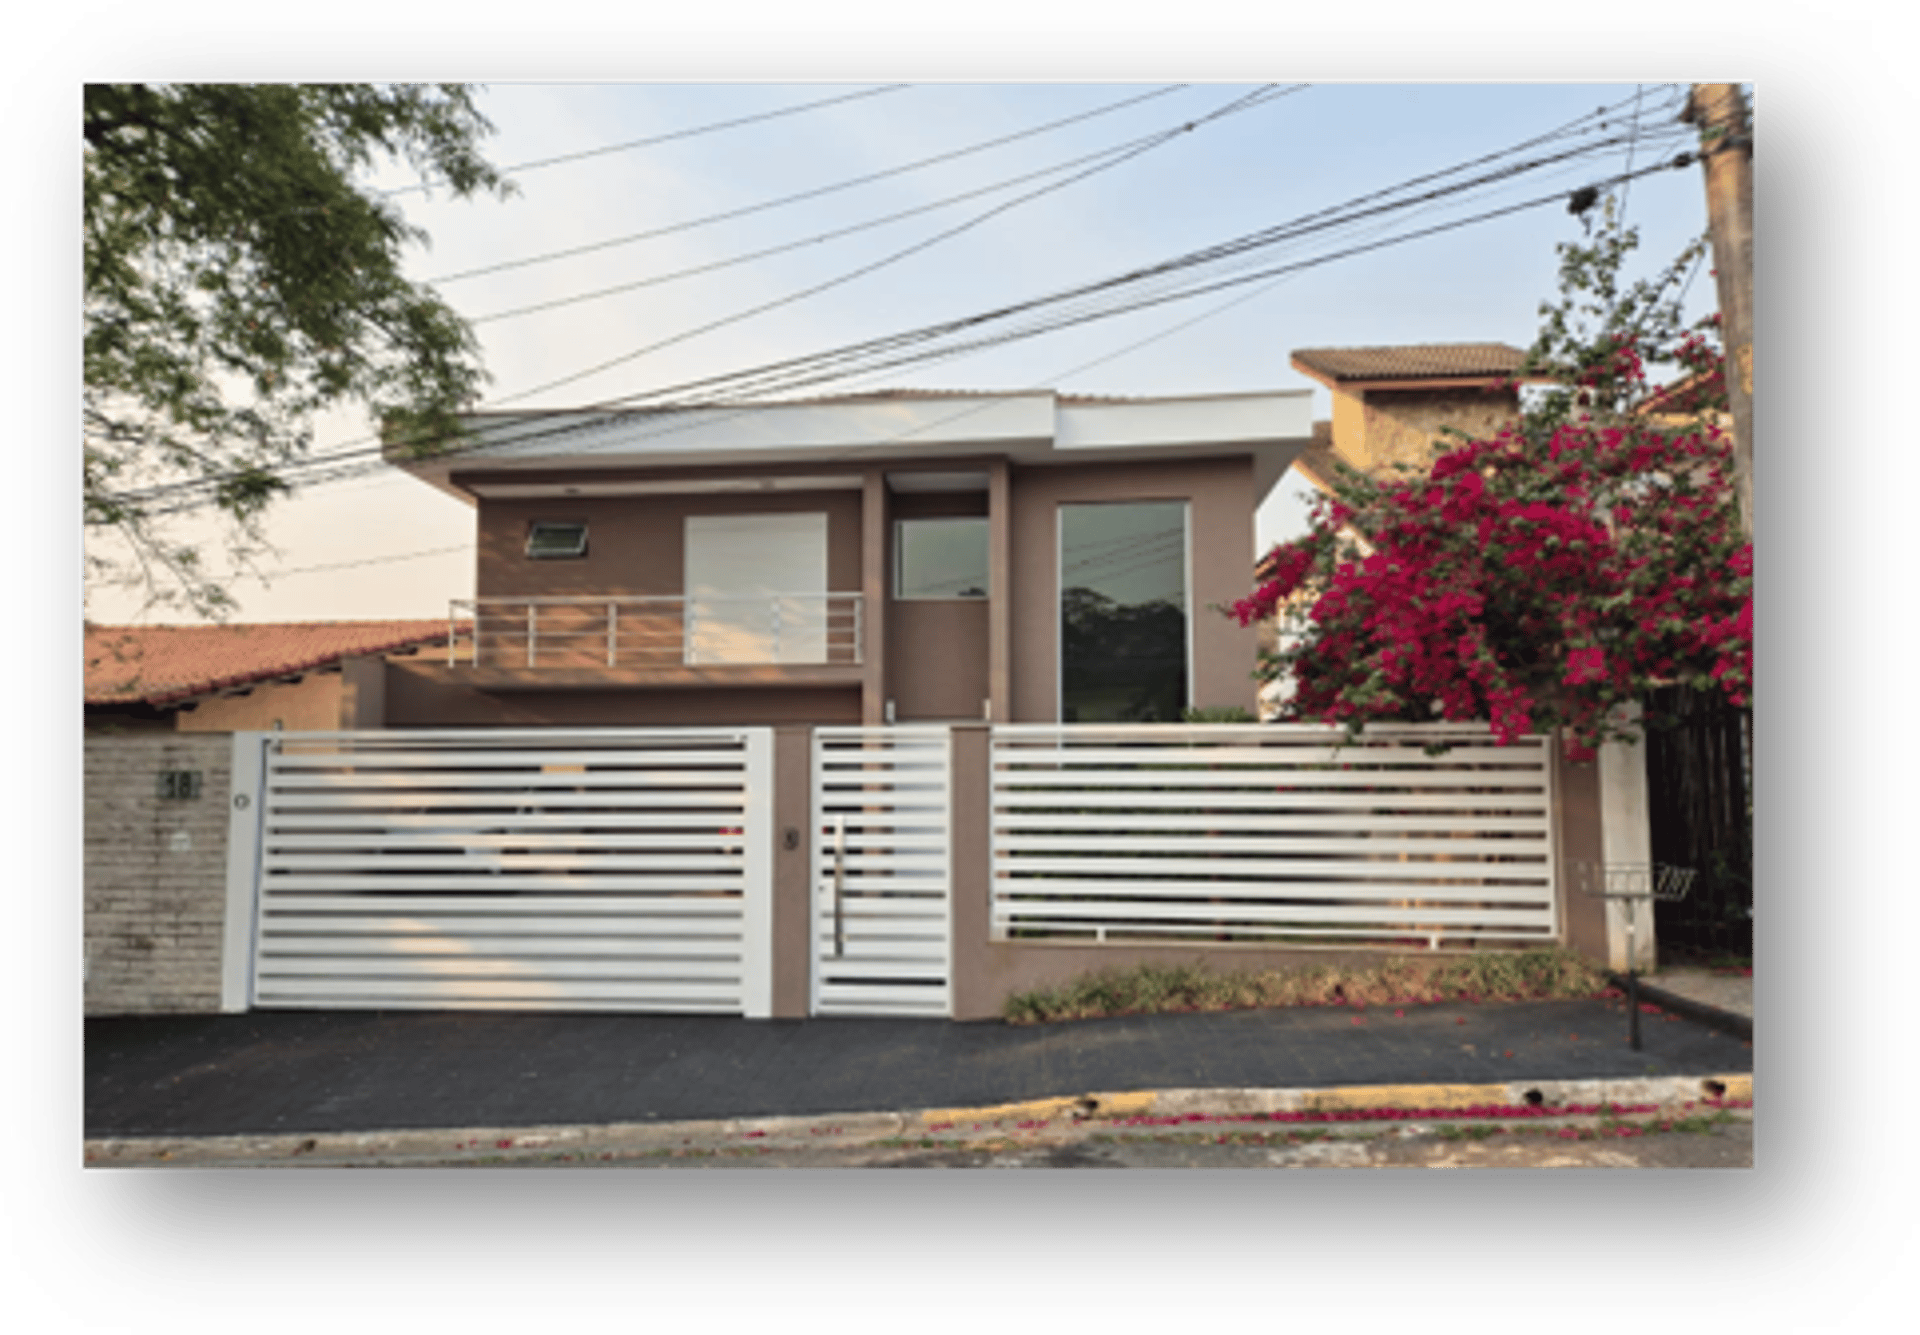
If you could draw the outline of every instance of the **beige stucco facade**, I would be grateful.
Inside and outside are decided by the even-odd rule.
[[[503,625],[531,600],[676,599],[686,594],[686,526],[697,517],[824,515],[827,592],[858,626],[858,644],[838,642],[816,662],[696,663],[692,653],[633,665],[593,636],[608,620],[650,615],[672,636],[678,605],[578,609],[580,651],[564,659],[509,631],[479,634],[479,662],[420,659],[386,665],[382,723],[398,727],[1058,721],[1060,712],[1060,509],[1067,504],[1176,501],[1186,506],[1187,705],[1255,709],[1256,635],[1217,610],[1245,595],[1255,550],[1254,511],[1312,431],[1305,393],[1204,400],[1100,401],[1084,410],[1055,406],[1050,396],[987,403],[947,418],[920,416],[912,442],[833,447],[901,427],[915,401],[769,414],[760,422],[718,418],[703,458],[696,432],[674,438],[681,453],[659,461],[616,452],[408,466],[476,507],[476,606],[508,609],[491,623]],[[901,520],[956,517],[986,520],[990,566],[986,597],[905,599],[895,596],[896,536]],[[561,560],[529,556],[528,536],[534,524],[585,524],[586,553]],[[803,445],[768,448],[781,427]],[[941,442],[944,421],[970,418]]]
[[[1053,723],[1059,714],[1059,511],[1064,504],[1172,500],[1186,504],[1190,704],[1254,709],[1256,634],[1215,610],[1244,596],[1255,536],[1251,465],[1246,458],[1012,469],[1002,460],[970,458],[931,460],[915,471],[1008,473],[1004,498],[996,509],[994,489],[928,493],[894,489],[909,472],[879,467],[862,471],[859,489],[784,492],[774,496],[664,495],[568,502],[479,502],[477,598],[677,596],[682,590],[682,532],[690,516],[821,512],[827,516],[829,589],[866,597],[860,664],[671,665],[647,668],[563,667],[437,661],[430,656],[386,666],[386,723],[391,726],[476,726],[862,723],[987,720]],[[893,585],[896,525],[902,518],[980,517],[1005,534],[1005,570],[982,599],[898,599]],[[590,534],[588,556],[566,562],[525,557],[525,532],[533,522],[586,522]],[[996,692],[995,654],[1007,663]],[[879,536],[870,549],[863,539],[870,526]]]

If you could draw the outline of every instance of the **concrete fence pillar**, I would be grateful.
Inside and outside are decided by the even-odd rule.
[[[802,724],[774,727],[772,836],[774,844],[772,871],[772,1017],[778,1019],[806,1018],[810,1008],[812,957],[811,922],[811,871],[813,864],[811,728]]]
[[[991,726],[985,723],[958,723],[951,727],[951,885],[950,996],[952,1017],[961,1020],[994,1018],[1000,1012],[1000,998],[991,987],[989,961],[991,922],[992,861]]]
[[[1604,863],[1609,866],[1650,866],[1652,861],[1645,739],[1635,744],[1608,741],[1599,748],[1598,766]],[[1653,968],[1657,955],[1651,902],[1633,904],[1635,967],[1644,971]],[[1628,968],[1627,904],[1611,899],[1606,902],[1608,931],[1608,963],[1614,969]],[[1623,708],[1625,719],[1638,723],[1641,712],[1637,704]]]

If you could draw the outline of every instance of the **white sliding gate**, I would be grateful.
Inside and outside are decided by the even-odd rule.
[[[950,1015],[951,904],[950,731],[938,725],[873,728],[817,728],[813,738],[814,810],[816,866],[812,936],[812,1012],[821,1015]]]
[[[993,937],[1164,939],[1439,946],[1445,940],[1548,941],[1558,932],[1552,843],[1552,758],[1544,737],[1497,747],[1484,728],[1443,725],[1367,729],[1359,741],[1344,745],[1342,730],[1309,725],[1208,726],[998,725],[992,729]]]
[[[771,1013],[771,734],[769,730],[474,729],[253,735],[264,750],[256,856],[233,863],[257,885],[250,1002],[260,1007],[425,1008]]]

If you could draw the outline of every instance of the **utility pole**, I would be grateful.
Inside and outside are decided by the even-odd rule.
[[[1737,498],[1745,534],[1750,542],[1753,535],[1752,450],[1752,131],[1739,84],[1694,84],[1683,118],[1700,129],[1710,234],[1717,278],[1728,400],[1733,422]]]

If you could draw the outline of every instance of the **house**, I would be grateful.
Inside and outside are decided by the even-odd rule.
[[[472,439],[452,451],[415,459],[390,446],[390,461],[476,509],[476,597],[455,605],[463,650],[386,664],[383,723],[388,727],[1178,721],[1184,708],[1253,708],[1254,634],[1211,610],[1241,597],[1255,544],[1254,513],[1311,436],[1308,391],[1179,398],[1105,399],[1032,392],[1005,394],[896,392],[792,402],[650,411],[479,414],[468,421]]]
[[[263,624],[122,626],[88,624],[84,638],[85,725],[89,731],[231,732],[252,729],[323,730],[360,726],[378,677],[371,660],[447,643],[448,626],[442,621],[386,620]]]

